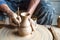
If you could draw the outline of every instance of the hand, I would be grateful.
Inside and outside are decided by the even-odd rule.
[[[19,16],[15,13],[13,13],[13,16],[11,18],[12,22],[15,24],[19,25],[21,21],[21,17]]]
[[[36,25],[34,21],[30,18],[29,17],[30,24],[32,28],[33,31],[37,30],[36,29]]]

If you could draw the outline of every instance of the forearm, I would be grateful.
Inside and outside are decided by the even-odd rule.
[[[27,11],[30,15],[30,17],[31,17],[35,10],[40,1],[41,0],[31,0],[31,2],[30,3]]]
[[[2,4],[1,6],[0,4],[0,11],[5,12],[9,17],[12,16],[13,12],[11,9],[10,11],[10,9],[6,4]]]

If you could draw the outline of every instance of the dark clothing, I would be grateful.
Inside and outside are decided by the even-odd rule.
[[[37,23],[40,24],[48,24],[48,25],[52,24],[53,17],[54,13],[53,15],[54,11],[54,9],[53,8],[49,2],[50,1],[47,1],[41,0],[34,13],[32,16],[36,16],[37,18]],[[19,5],[20,9],[21,10],[27,10],[28,8],[28,6],[30,2],[30,0],[17,0],[19,1],[15,0],[2,0],[4,1],[0,1],[0,6],[1,4],[5,4],[5,3],[9,6],[12,11],[16,12],[18,8]]]
[[[51,25],[53,20],[54,12],[55,14],[54,9],[49,2],[41,1],[38,6],[34,13],[34,14],[37,18],[37,22],[38,24],[42,24],[47,25],[45,24],[50,25]]]

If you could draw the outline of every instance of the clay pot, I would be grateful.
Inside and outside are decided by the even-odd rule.
[[[60,15],[57,20],[57,25],[60,29]]]
[[[21,13],[22,21],[18,30],[20,36],[26,36],[31,34],[32,33],[32,29],[30,25],[30,23],[28,19],[29,13],[28,15],[25,11],[24,13]]]

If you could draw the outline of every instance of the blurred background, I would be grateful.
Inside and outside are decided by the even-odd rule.
[[[55,17],[54,17],[52,25],[57,25],[57,19],[60,14],[60,0],[50,0],[50,1],[52,5],[55,9]]]

